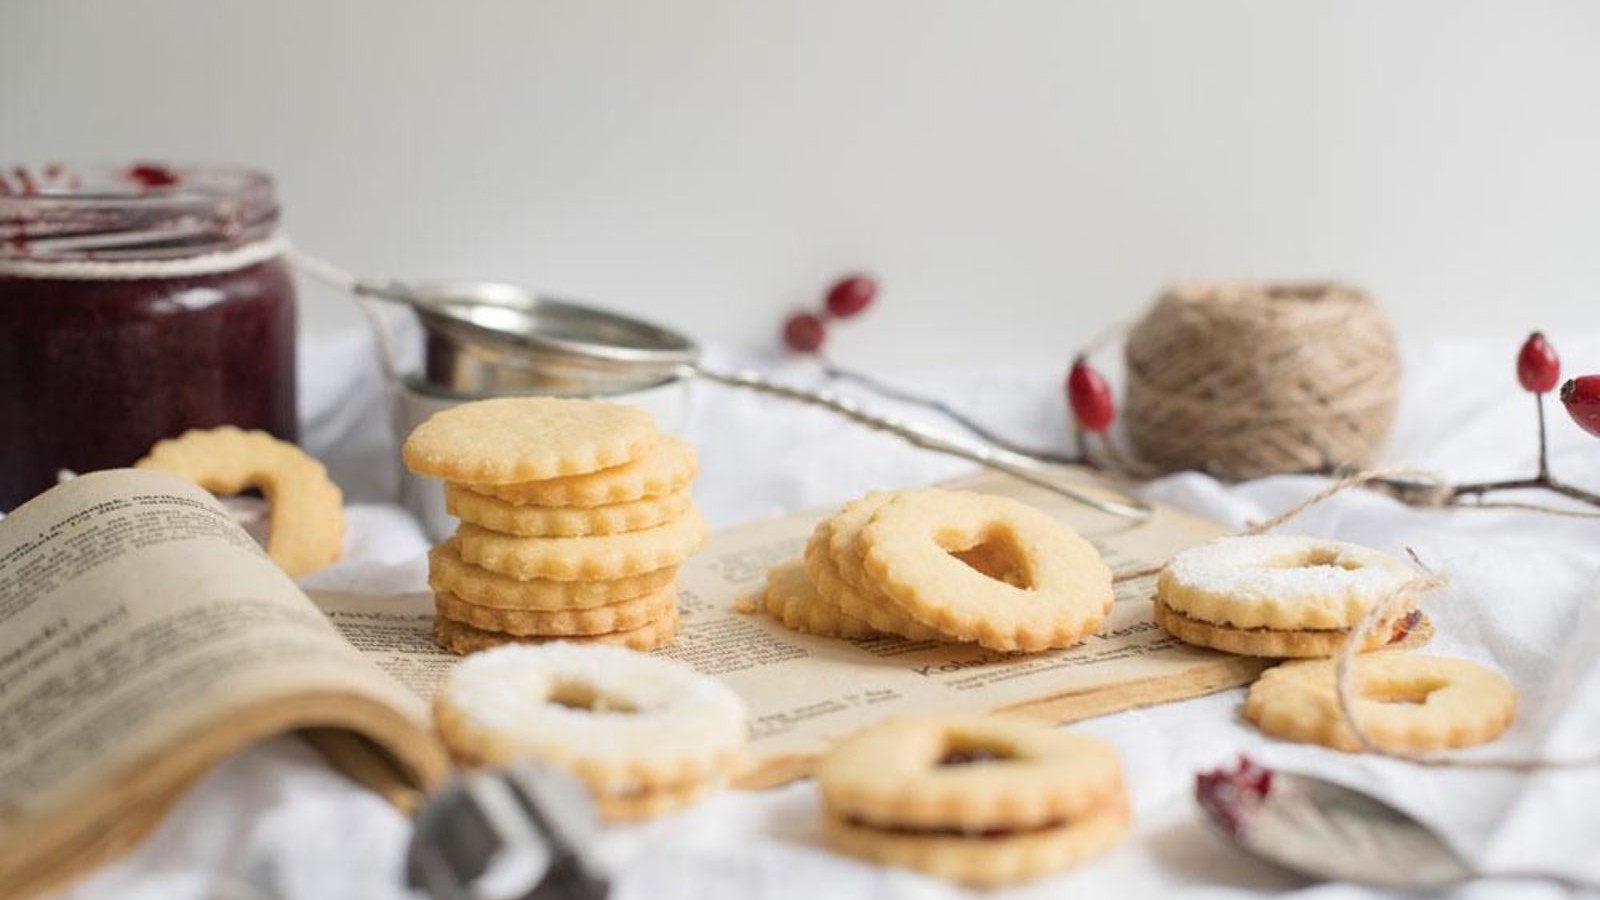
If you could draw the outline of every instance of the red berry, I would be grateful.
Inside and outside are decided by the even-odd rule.
[[[878,286],[874,279],[868,276],[858,274],[839,279],[828,291],[826,297],[826,309],[830,315],[840,318],[847,318],[855,316],[867,308],[876,297]]]
[[[1586,431],[1600,438],[1600,375],[1587,375],[1568,380],[1561,388],[1560,399],[1575,422]]]
[[[132,165],[124,171],[123,178],[147,190],[171,186],[180,180],[178,173],[168,166],[158,163],[145,162]]]
[[[1553,390],[1559,379],[1560,367],[1558,354],[1541,333],[1536,331],[1529,336],[1522,346],[1517,359],[1517,376],[1523,388],[1528,391],[1540,394]]]
[[[797,353],[808,354],[818,352],[824,343],[826,332],[824,324],[820,318],[810,313],[796,313],[788,318],[783,329],[783,340],[788,348]]]
[[[1109,387],[1103,378],[1087,361],[1082,355],[1075,359],[1067,379],[1066,390],[1070,406],[1079,425],[1088,431],[1099,432],[1107,430],[1115,416],[1115,407]]]

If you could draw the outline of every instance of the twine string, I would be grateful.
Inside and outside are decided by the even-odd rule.
[[[1130,331],[1126,344],[1126,429],[1135,457],[1164,471],[1188,469],[1209,472],[1227,480],[1243,480],[1269,474],[1360,464],[1372,454],[1392,423],[1397,402],[1400,361],[1392,329],[1376,303],[1360,290],[1332,282],[1197,282],[1176,285],[1164,291],[1152,309]]]

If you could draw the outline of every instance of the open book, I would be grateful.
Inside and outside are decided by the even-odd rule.
[[[87,475],[57,487],[0,521],[0,897],[35,895],[131,847],[199,776],[236,750],[272,735],[298,730],[350,775],[407,808],[448,774],[448,759],[431,728],[426,701],[457,659],[432,644],[432,595],[412,589],[383,595],[305,594],[276,567],[212,496],[181,480],[157,472],[122,470]],[[764,615],[736,612],[739,600],[760,590],[768,566],[797,553],[821,511],[756,522],[719,533],[679,573],[683,629],[665,654],[725,680],[751,705],[753,761],[742,786],[761,787],[801,777],[832,741],[890,714],[938,710],[1004,710],[1064,721],[1203,694],[1245,683],[1259,672],[1262,663],[1181,645],[1150,623],[1150,580],[1120,584],[1117,604],[1102,633],[1071,649],[1021,655],[997,654],[977,647],[883,639],[853,642],[793,633]],[[1141,567],[1220,533],[1216,527],[1165,508],[1137,526],[1099,514],[1035,487],[986,473],[954,486],[1017,496],[1076,526],[1120,569]]]

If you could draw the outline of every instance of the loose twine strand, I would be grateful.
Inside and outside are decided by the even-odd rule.
[[[1526,772],[1600,765],[1600,754],[1563,759],[1508,756],[1504,757],[1458,758],[1389,749],[1376,741],[1355,714],[1354,705],[1358,694],[1353,663],[1368,633],[1380,622],[1405,603],[1445,585],[1449,579],[1429,568],[1411,548],[1406,549],[1419,573],[1375,602],[1347,635],[1335,659],[1335,687],[1339,715],[1364,752],[1390,757],[1426,767],[1521,771]],[[1414,468],[1402,467],[1364,471],[1337,479],[1280,514],[1248,526],[1239,533],[1243,536],[1259,535],[1271,531],[1344,491],[1377,481],[1395,478],[1406,478],[1445,484],[1445,480],[1437,473]],[[1117,574],[1112,581],[1121,583],[1157,575],[1166,567],[1165,563]],[[1533,504],[1495,504],[1509,508],[1538,508]]]

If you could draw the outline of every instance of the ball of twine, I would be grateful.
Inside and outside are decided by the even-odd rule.
[[[1141,462],[1165,471],[1196,469],[1233,481],[1280,473],[1364,465],[1389,432],[1396,407],[1400,366],[1393,330],[1377,305],[1363,291],[1333,282],[1226,282],[1180,284],[1165,290],[1150,313],[1134,327],[1126,344],[1127,393],[1125,422],[1132,446]]]

